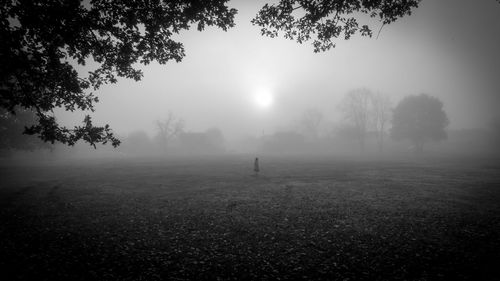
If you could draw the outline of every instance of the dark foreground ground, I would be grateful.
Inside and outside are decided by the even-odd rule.
[[[4,162],[0,167],[0,280],[159,280],[250,279],[409,280],[500,280],[500,164],[489,161],[446,160],[407,162],[285,158],[261,159],[262,174],[258,177],[252,176],[253,161],[252,157],[228,157],[219,159],[149,160],[88,160],[77,163],[62,162],[40,165],[9,165]]]

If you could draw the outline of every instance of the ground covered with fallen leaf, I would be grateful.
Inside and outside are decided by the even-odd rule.
[[[258,177],[252,176],[253,162],[251,157],[229,156],[217,158],[84,160],[20,164],[3,162],[0,166],[0,263],[2,280],[297,280],[500,280],[500,163],[495,161],[441,160],[378,161],[320,158],[261,158],[261,173]]]

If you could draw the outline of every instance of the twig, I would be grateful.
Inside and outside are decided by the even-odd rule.
[[[380,28],[377,35],[376,39],[378,39],[379,36],[383,27],[384,27],[385,23],[383,23]]]

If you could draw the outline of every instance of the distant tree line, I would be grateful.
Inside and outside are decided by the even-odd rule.
[[[145,131],[136,131],[131,133],[127,136],[122,137],[123,143],[118,150],[123,153],[133,155],[157,155],[194,154],[217,154],[225,152],[226,148],[226,142],[223,134],[221,130],[217,128],[210,128],[202,132],[198,132],[186,131],[185,121],[181,118],[169,111],[166,118],[154,121],[155,127],[155,133],[152,138]]]
[[[366,88],[359,88],[347,92],[337,108],[342,116],[339,124],[335,127],[330,135],[342,142],[356,142],[359,151],[364,152],[368,138],[375,140],[379,152],[383,152],[385,140],[389,137],[395,141],[409,140],[412,148],[416,153],[422,153],[425,142],[445,140],[447,136],[446,129],[449,123],[447,116],[443,109],[443,103],[438,99],[427,94],[411,95],[404,98],[394,107],[388,96],[378,92],[373,92]],[[298,151],[309,144],[325,142],[325,136],[321,137],[320,128],[325,116],[320,110],[313,108],[304,111],[297,122],[296,130],[282,131],[265,137],[263,147],[267,151]]]
[[[489,129],[448,130],[449,120],[444,110],[444,103],[437,98],[426,94],[410,95],[403,98],[394,106],[391,100],[387,95],[364,88],[359,88],[347,92],[337,106],[332,106],[331,110],[341,114],[336,120],[329,120],[319,108],[309,108],[298,114],[298,118],[289,129],[281,130],[268,134],[243,140],[240,147],[233,142],[229,143],[225,140],[223,132],[216,127],[202,131],[188,131],[184,119],[168,111],[165,118],[152,122],[155,129],[152,135],[140,130],[131,132],[127,135],[120,136],[122,143],[117,152],[126,155],[148,155],[152,156],[182,154],[217,154],[229,151],[253,152],[258,151],[269,153],[350,153],[357,151],[362,153],[376,151],[380,153],[411,150],[418,154],[423,153],[425,145],[431,142],[437,143],[452,137],[438,149],[461,153],[486,152],[494,148],[500,139],[500,119],[494,119],[489,124]],[[31,124],[36,118],[36,113],[20,109],[16,116],[4,110],[0,115],[0,155],[8,155],[7,151],[22,150],[26,151],[43,150],[48,151],[52,154],[62,156],[76,153],[63,145],[55,145],[44,142],[34,136],[21,134],[25,124]],[[101,152],[112,153],[111,151],[100,149]]]

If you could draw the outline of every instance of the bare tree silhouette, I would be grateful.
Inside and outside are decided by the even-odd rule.
[[[183,132],[185,124],[184,120],[176,117],[172,112],[169,112],[167,117],[163,120],[157,120],[155,123],[158,131],[158,135],[157,135],[164,150],[166,151],[171,140],[176,137]]]
[[[376,93],[371,96],[371,109],[373,124],[375,130],[377,134],[377,141],[380,153],[383,151],[384,138],[386,131],[386,124],[390,121],[391,111],[391,101],[389,97],[381,93]]]
[[[299,121],[298,120],[299,131],[312,140],[317,140],[319,136],[319,126],[323,120],[323,116],[322,112],[315,108],[311,108],[304,111]]]
[[[361,151],[364,151],[365,145],[365,141],[369,123],[370,106],[370,102],[372,98],[372,92],[365,88],[361,88],[350,91],[346,94],[340,105],[340,109],[342,112],[346,121],[350,123],[356,130],[356,137],[359,143]]]

